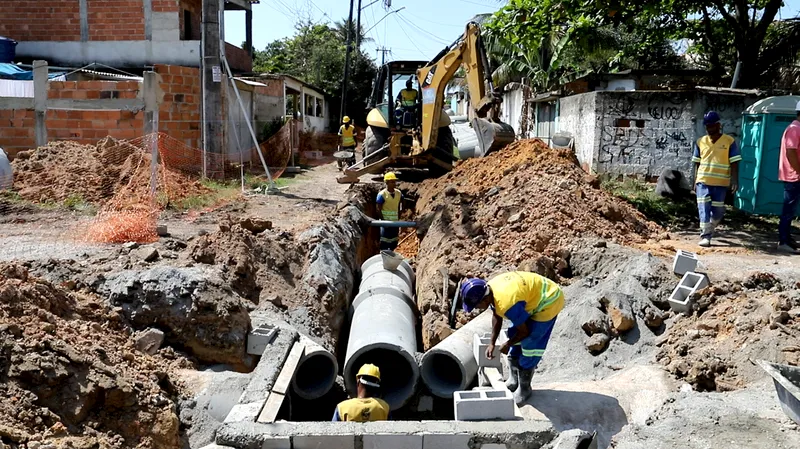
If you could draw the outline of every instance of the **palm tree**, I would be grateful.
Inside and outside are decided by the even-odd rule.
[[[364,43],[373,41],[373,39],[367,36],[362,25],[358,35],[355,34],[356,23],[351,21],[347,27],[348,21],[346,18],[339,21],[334,22],[333,27],[334,30],[342,42],[346,42],[349,35],[355,38],[353,42]]]

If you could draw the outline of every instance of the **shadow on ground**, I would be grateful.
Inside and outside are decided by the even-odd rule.
[[[534,390],[526,405],[532,406],[546,417],[552,424],[555,429],[560,432],[572,429],[579,429],[589,432],[597,431],[599,448],[603,449],[607,448],[612,437],[620,432],[622,428],[628,424],[626,413],[615,398],[597,393],[554,390]]]

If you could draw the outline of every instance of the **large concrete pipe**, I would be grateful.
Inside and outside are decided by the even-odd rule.
[[[299,341],[305,345],[305,351],[304,356],[299,362],[294,376],[292,380],[292,386],[296,394],[304,399],[316,399],[326,394],[332,387],[335,383],[338,371],[338,363],[335,357],[328,351],[308,337],[301,335]]]
[[[404,260],[396,270],[387,270],[383,268],[382,257],[378,255],[367,260],[362,266],[362,279],[358,294],[351,305],[352,318],[345,362],[344,376],[347,390],[354,397],[357,389],[355,376],[362,365],[369,363],[377,365],[381,370],[383,397],[389,404],[393,410],[403,406],[413,394],[419,377],[419,370],[414,355],[416,351],[416,306],[413,299],[414,272]]]
[[[477,364],[473,351],[473,335],[491,332],[492,322],[492,310],[487,310],[433,347],[424,354],[421,363],[421,375],[423,381],[434,395],[444,398],[452,398],[454,392],[465,390],[472,381],[477,373]]]

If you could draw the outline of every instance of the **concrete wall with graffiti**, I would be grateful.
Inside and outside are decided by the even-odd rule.
[[[561,98],[559,130],[572,133],[575,137],[576,155],[584,168],[594,173],[616,176],[634,176],[644,178],[656,178],[665,168],[678,169],[688,176],[692,171],[691,159],[694,141],[706,133],[701,120],[706,111],[716,110],[722,118],[723,131],[739,140],[742,112],[758,98],[751,96],[695,91],[673,92],[663,91],[633,92],[593,92]]]

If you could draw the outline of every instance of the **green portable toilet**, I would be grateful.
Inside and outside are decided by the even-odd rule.
[[[797,117],[796,106],[800,100],[800,96],[777,96],[760,100],[746,109],[743,115],[740,148],[741,146],[742,160],[739,166],[739,187],[734,200],[735,207],[746,212],[759,215],[780,215],[782,211],[784,187],[778,176],[781,139],[786,128]]]

